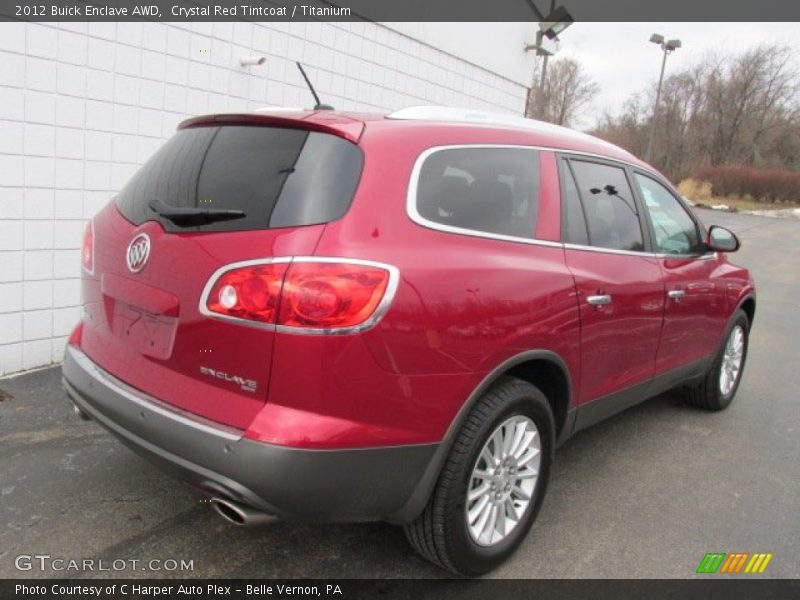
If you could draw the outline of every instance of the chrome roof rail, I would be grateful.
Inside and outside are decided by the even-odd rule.
[[[297,107],[275,106],[264,106],[256,109],[252,112],[306,112],[312,110],[307,108]]]
[[[398,110],[388,115],[386,118],[400,120],[431,121],[457,123],[469,123],[490,125],[535,131],[540,133],[564,136],[577,140],[596,143],[617,150],[623,150],[617,146],[601,139],[582,132],[549,123],[511,114],[498,113],[473,109],[459,108],[443,106],[415,106]]]

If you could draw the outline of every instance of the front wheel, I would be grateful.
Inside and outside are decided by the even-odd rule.
[[[747,355],[749,335],[749,320],[743,311],[739,309],[727,330],[721,346],[709,371],[702,382],[686,388],[686,401],[690,404],[707,410],[718,411],[727,407],[733,399],[739,386]]]
[[[413,547],[427,559],[457,574],[471,576],[483,574],[496,567],[515,551],[532,525],[545,494],[554,447],[555,430],[553,416],[546,398],[538,388],[522,380],[508,377],[502,379],[480,399],[466,420],[451,450],[428,505],[417,519],[405,527],[406,534]]]

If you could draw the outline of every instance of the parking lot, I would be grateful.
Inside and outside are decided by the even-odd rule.
[[[723,413],[707,413],[685,406],[674,392],[660,396],[579,434],[559,450],[547,496],[537,522],[518,553],[491,577],[691,578],[706,552],[770,552],[775,555],[763,577],[800,577],[800,367],[800,222],[699,210],[704,222],[728,226],[742,237],[743,249],[731,259],[750,268],[756,277],[759,297],[748,362],[736,402]],[[59,368],[52,368],[0,381],[0,389],[13,397],[0,403],[0,577],[42,576],[37,570],[20,572],[14,567],[17,555],[47,554],[68,559],[140,560],[136,569],[85,575],[232,577],[442,577],[447,575],[412,553],[400,528],[382,524],[315,526],[282,523],[259,529],[240,529],[223,522],[201,498],[129,451],[97,425],[75,417],[61,389]],[[141,571],[142,563],[168,559],[193,561],[193,571]]]

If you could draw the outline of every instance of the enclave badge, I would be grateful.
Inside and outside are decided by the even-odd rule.
[[[148,235],[144,233],[140,233],[132,239],[128,247],[126,257],[127,265],[129,270],[134,273],[140,272],[146,264],[149,257],[150,249],[150,239]]]

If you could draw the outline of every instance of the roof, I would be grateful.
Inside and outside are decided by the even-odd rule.
[[[624,149],[594,136],[568,128],[519,116],[475,110],[435,106],[420,106],[402,109],[387,115],[382,114],[280,107],[266,107],[248,112],[226,113],[207,115],[187,119],[179,125],[178,129],[221,123],[243,123],[247,122],[290,127],[296,127],[338,135],[358,144],[366,125],[394,128],[415,125],[422,128],[438,125],[461,125],[483,129],[510,130],[525,134],[530,144],[567,151],[589,153],[643,165],[642,161]]]

